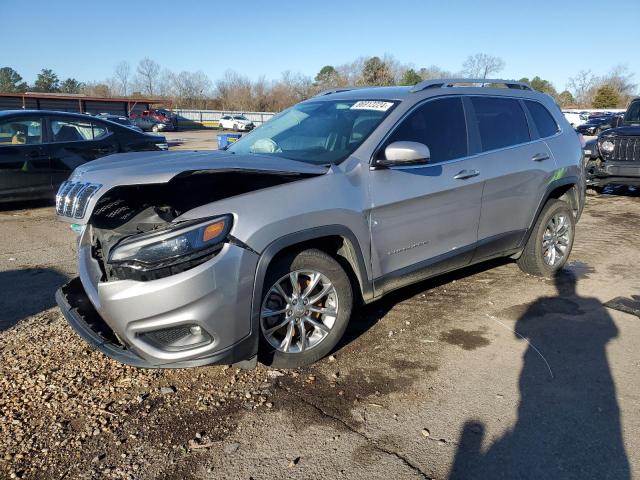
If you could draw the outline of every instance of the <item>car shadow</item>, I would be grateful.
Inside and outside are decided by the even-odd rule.
[[[58,270],[49,268],[27,268],[19,270],[0,271],[0,289],[3,293],[0,297],[0,331],[10,328],[23,319],[55,306],[55,293],[57,289],[69,280],[68,276]]]
[[[51,207],[55,206],[55,197],[50,199],[24,200],[20,201],[16,201],[4,202],[0,203],[0,212],[7,212],[34,209],[47,207]]]
[[[480,263],[429,279],[398,289],[387,294],[382,298],[370,304],[355,307],[353,315],[341,340],[335,347],[334,351],[340,350],[365,333],[383,319],[395,305],[426,291],[448,284],[455,280],[458,280],[513,262],[510,258],[501,258]]]
[[[520,398],[517,421],[511,430],[496,438],[481,421],[471,418],[463,425],[449,479],[599,479],[608,478],[622,480],[630,478],[630,467],[623,442],[619,409],[614,381],[608,364],[606,348],[609,341],[618,336],[618,330],[606,309],[596,298],[578,296],[576,292],[576,275],[571,271],[563,270],[555,278],[557,296],[539,298],[520,314],[515,327],[516,338],[528,342],[519,379]]]

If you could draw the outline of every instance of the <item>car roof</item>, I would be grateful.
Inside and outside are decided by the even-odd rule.
[[[81,113],[67,112],[51,110],[21,110],[8,110],[0,111],[0,118],[12,116],[27,116],[42,115],[49,116],[47,115],[65,116],[77,118],[92,118],[93,116],[89,114],[85,113]]]
[[[544,98],[548,101],[551,97],[541,92],[532,89],[527,85],[520,82],[508,80],[484,79],[435,79],[424,81],[412,86],[357,87],[349,87],[330,89],[306,101],[339,100],[384,100],[403,101],[408,100],[412,102],[421,100],[427,97],[452,94],[463,95],[481,95],[514,96],[539,100]],[[502,88],[490,86],[475,86],[470,84],[503,84],[510,88]]]

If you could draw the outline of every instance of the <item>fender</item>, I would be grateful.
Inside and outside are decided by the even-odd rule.
[[[564,186],[576,186],[580,183],[578,177],[574,176],[567,176],[556,180],[555,180],[547,186],[544,196],[538,206],[532,221],[523,238],[520,247],[524,247],[527,243],[535,225],[540,215],[542,210],[551,196],[552,192],[558,188]],[[582,204],[579,207],[579,215],[582,209]]]
[[[252,298],[252,311],[251,315],[252,335],[255,340],[255,351],[257,353],[259,337],[259,327],[262,294],[266,272],[274,257],[285,248],[307,241],[328,236],[339,236],[347,240],[350,252],[354,258],[354,272],[358,280],[364,301],[367,302],[373,299],[373,284],[368,275],[366,265],[360,244],[355,235],[350,229],[342,225],[327,225],[303,230],[283,236],[268,245],[261,254],[256,268]]]

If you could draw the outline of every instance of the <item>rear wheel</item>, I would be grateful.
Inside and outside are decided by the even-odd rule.
[[[311,249],[277,258],[270,267],[266,277],[260,316],[261,343],[259,357],[262,363],[278,368],[296,368],[313,363],[328,354],[336,345],[343,335],[351,314],[353,299],[352,289],[348,276],[337,261],[322,251],[314,249]]]
[[[525,272],[537,276],[551,276],[563,267],[569,257],[573,243],[575,231],[575,221],[572,211],[566,202],[555,199],[550,199],[541,212],[536,222],[522,254],[517,262],[519,267]]]

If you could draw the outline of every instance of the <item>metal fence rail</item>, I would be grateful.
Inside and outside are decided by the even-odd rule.
[[[177,116],[178,128],[184,129],[195,128],[213,128],[218,127],[219,120],[223,115],[242,114],[250,120],[257,126],[261,125],[276,114],[272,112],[244,112],[234,111],[212,110],[178,109],[174,109],[174,112]]]

